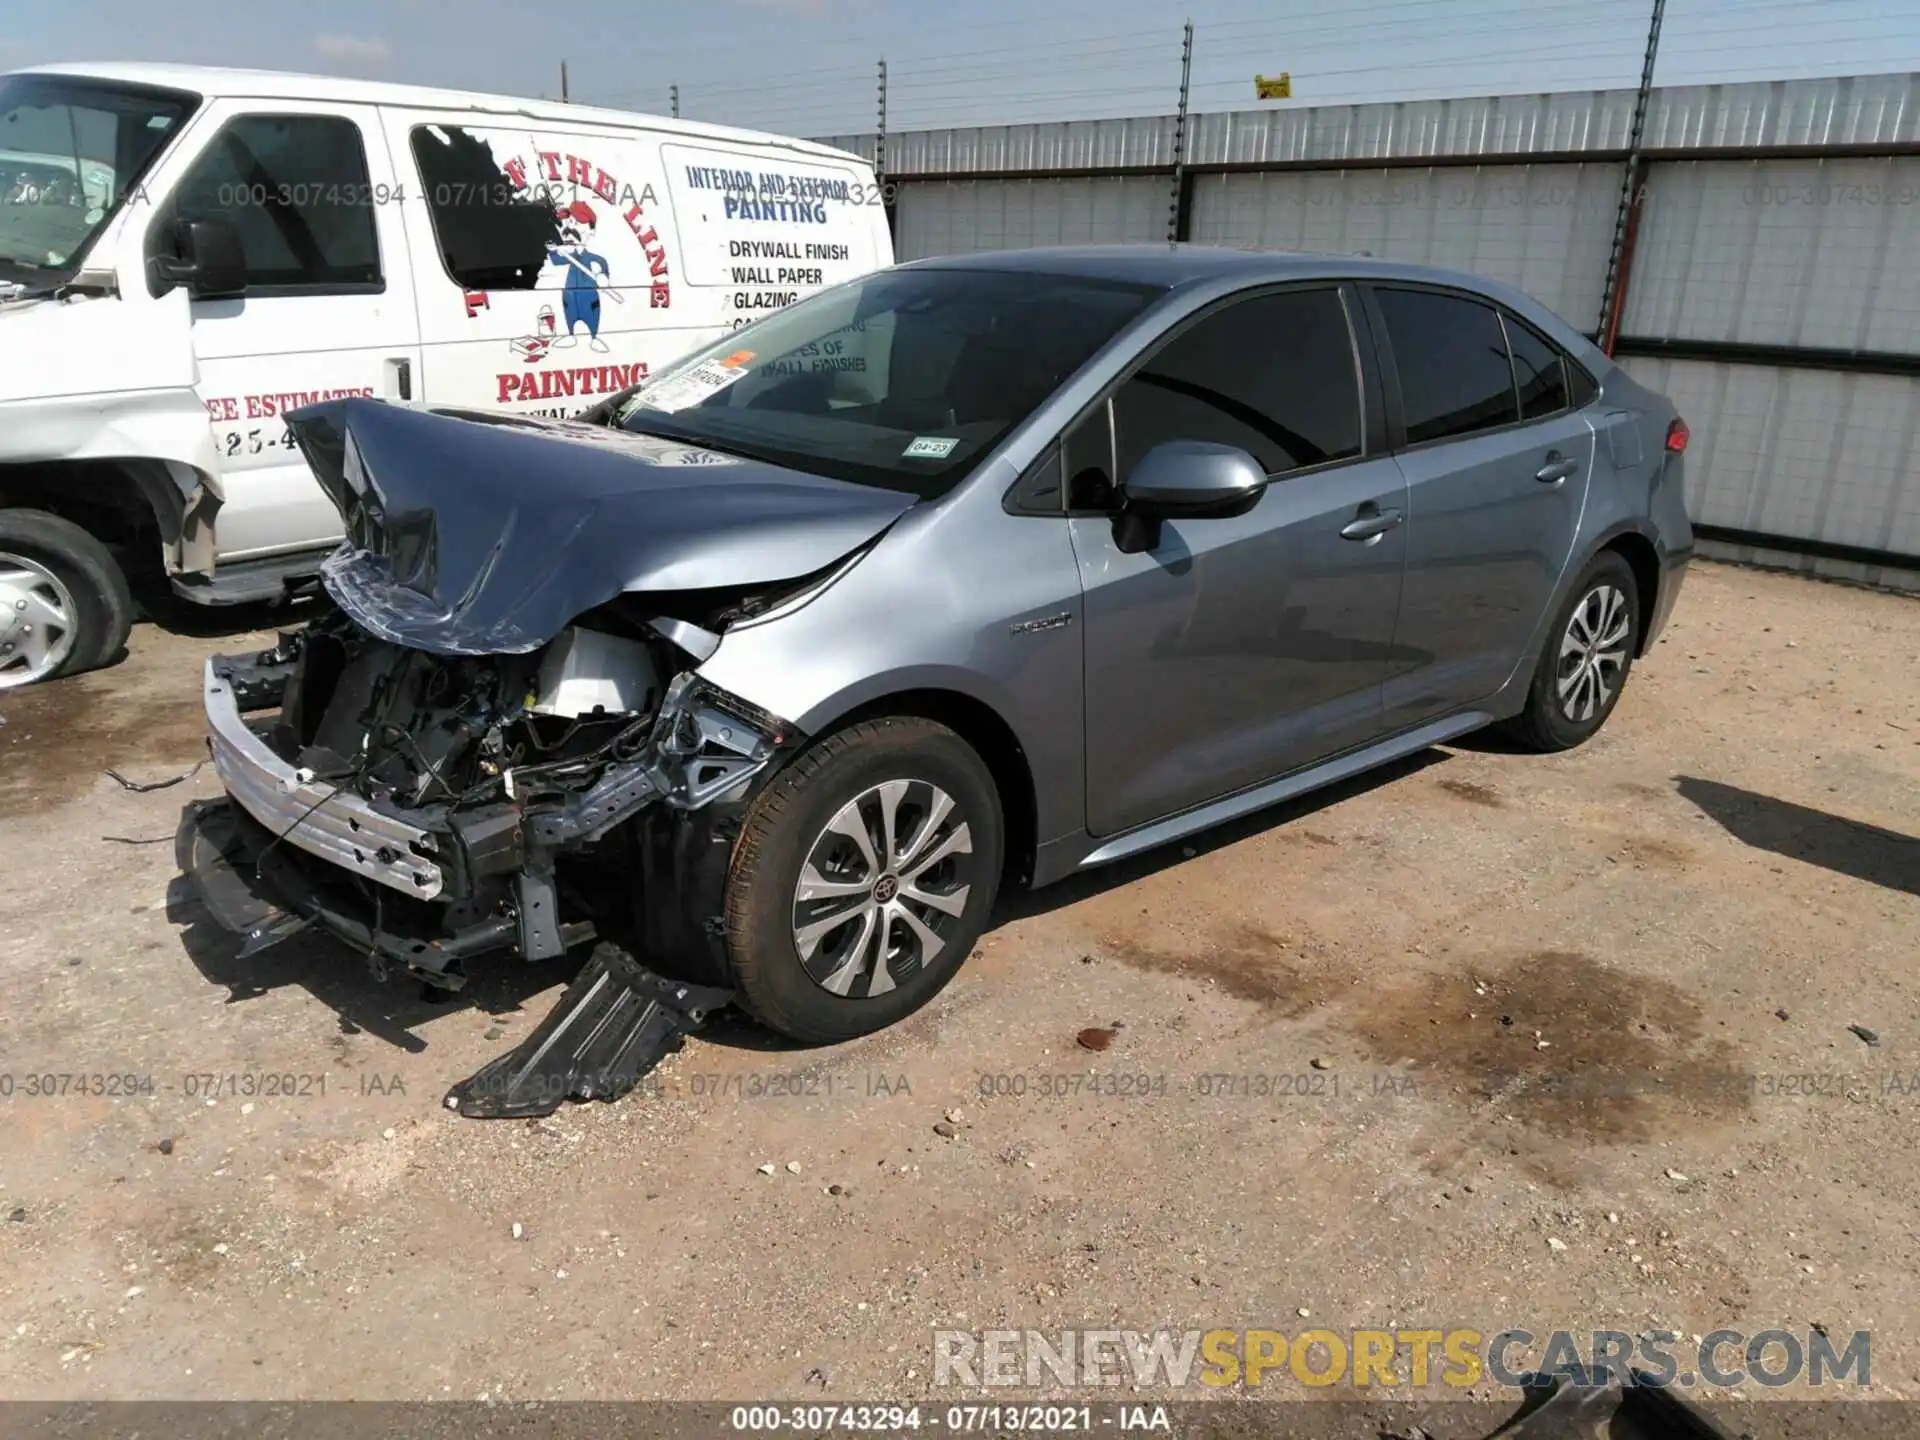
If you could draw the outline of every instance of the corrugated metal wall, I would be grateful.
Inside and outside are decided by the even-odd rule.
[[[1822,370],[1630,357],[1622,363],[1630,374],[1671,397],[1694,431],[1688,458],[1689,511],[1697,524],[1812,540],[1920,557],[1920,506],[1915,477],[1920,455],[1920,380],[1898,376],[1858,375]],[[1896,570],[1830,557],[1803,568],[1841,578],[1877,583],[1908,583]],[[1763,547],[1739,547],[1738,558],[1753,558]]]
[[[902,187],[895,204],[896,253],[901,260],[987,250],[1066,244],[1156,241],[1167,238],[1170,215],[1170,187],[1167,178],[1118,176],[1098,178],[928,181]]]
[[[1635,336],[1912,353],[1920,355],[1920,162],[1912,158],[1842,159],[1679,162],[1653,167],[1623,328]]]
[[[1371,255],[1477,273],[1520,287],[1586,329],[1598,324],[1604,274],[1622,179],[1620,164],[1473,166],[1213,174],[1195,178],[1191,234],[1194,242]]]
[[[1618,342],[1628,370],[1672,395],[1693,427],[1688,499],[1697,523],[1745,536],[1704,547],[1741,558],[1781,559],[1822,575],[1920,587],[1920,74],[1658,89],[1647,116],[1645,190]],[[1376,255],[1473,271],[1519,286],[1597,334],[1635,94],[1609,91],[1207,114],[1191,119],[1185,156],[1190,189],[1185,233],[1195,241]],[[937,130],[887,136],[884,168],[899,184],[895,226],[900,257],[1044,244],[1162,239],[1168,232],[1175,130],[1171,115],[1122,120]],[[837,136],[828,141],[873,158],[876,136]]]

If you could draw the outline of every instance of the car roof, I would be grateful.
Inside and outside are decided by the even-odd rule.
[[[867,164],[850,153],[805,140],[713,124],[570,103],[430,87],[276,71],[142,62],[49,64],[11,72],[18,75],[58,76],[192,92],[206,99],[274,99],[366,104],[428,109],[454,109],[537,119],[549,123],[636,125],[715,140],[777,145],[821,157]]]
[[[1213,246],[1185,243],[1062,246],[964,254],[912,262],[913,268],[948,268],[1069,275],[1172,287],[1197,281],[1236,280],[1246,283],[1333,277],[1399,279],[1451,285],[1494,293],[1503,289],[1477,276],[1358,255]]]
[[[1143,284],[1171,290],[1202,285],[1252,286],[1292,280],[1339,279],[1414,282],[1465,290],[1502,305],[1553,334],[1556,340],[1592,365],[1612,363],[1569,321],[1522,291],[1483,276],[1361,255],[1226,247],[1184,243],[1060,246],[965,254],[911,262],[901,268],[971,270],[1070,276]]]

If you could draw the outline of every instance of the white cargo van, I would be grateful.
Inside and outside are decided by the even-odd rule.
[[[798,140],[565,104],[263,72],[131,64],[45,68],[0,75],[0,688],[98,666],[119,652],[130,620],[128,569],[145,566],[190,599],[213,605],[276,597],[311,580],[340,525],[281,422],[282,413],[325,398],[366,396],[566,417],[646,380],[651,368],[815,290],[893,262],[886,210],[869,166],[854,156]]]

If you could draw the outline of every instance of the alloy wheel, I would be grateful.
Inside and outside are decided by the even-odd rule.
[[[792,937],[807,975],[828,992],[850,999],[882,995],[932,963],[944,950],[963,915],[974,880],[972,839],[968,818],[945,789],[922,779],[893,779],[868,788],[837,810],[810,847],[795,887],[792,910]]]
[[[1631,610],[1626,594],[1612,583],[1598,584],[1574,607],[1561,640],[1556,680],[1556,693],[1565,718],[1584,725],[1605,712],[1618,690],[1627,661],[1631,627]]]
[[[73,596],[61,579],[39,562],[18,554],[0,551],[0,689],[22,686],[42,680],[57,671],[70,657],[79,633],[78,611]]]

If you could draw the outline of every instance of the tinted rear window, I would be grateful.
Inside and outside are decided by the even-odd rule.
[[[1550,416],[1569,408],[1565,363],[1560,352],[1522,322],[1509,315],[1504,317],[1512,356],[1515,385],[1518,393],[1522,420],[1530,420]]]
[[[1379,289],[1375,294],[1386,325],[1400,384],[1407,444],[1457,437],[1516,422],[1519,416],[1508,349],[1499,316],[1491,306],[1462,297],[1430,291]]]

